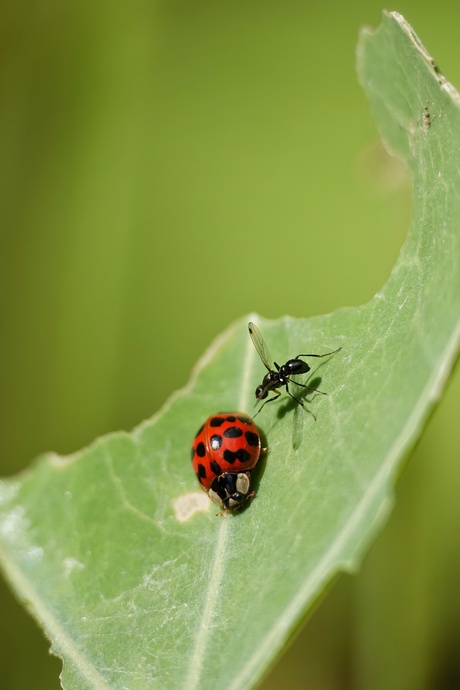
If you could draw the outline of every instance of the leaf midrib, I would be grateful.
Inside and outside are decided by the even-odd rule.
[[[233,516],[226,514],[221,516],[221,522],[218,532],[207,592],[205,596],[205,604],[202,615],[198,623],[197,632],[184,684],[184,690],[196,690],[199,686],[204,661],[206,657],[210,631],[212,630],[212,621],[217,610],[217,606],[219,590],[225,571],[226,553],[226,546],[232,523]],[[243,361],[239,390],[238,411],[243,411],[247,409],[250,401],[250,390],[249,386],[255,361],[255,352],[248,335]]]

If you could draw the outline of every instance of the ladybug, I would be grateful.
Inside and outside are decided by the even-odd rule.
[[[260,433],[250,417],[240,412],[220,413],[210,416],[196,434],[191,451],[192,465],[201,486],[208,494],[212,500],[227,510],[234,510],[242,507],[245,501],[254,496],[254,492],[250,490],[251,472],[257,464],[262,450]]]
[[[272,360],[268,349],[259,330],[254,323],[249,322],[248,327],[250,336],[257,352],[268,373],[264,377],[261,385],[257,386],[255,392],[255,396],[257,400],[256,404],[261,400],[265,400],[261,407],[256,414],[258,414],[266,404],[275,400],[282,394],[276,388],[284,386],[288,395],[308,412],[316,419],[315,415],[297,398],[289,391],[289,384],[292,383],[315,392],[325,395],[327,394],[309,386],[292,380],[290,377],[294,375],[306,373],[310,371],[310,366],[300,358],[305,357],[311,357],[322,358],[334,354],[340,350],[340,347],[333,351],[322,354],[299,354],[294,358],[288,360],[285,364],[280,366]],[[274,396],[266,401],[269,392],[273,392]]]

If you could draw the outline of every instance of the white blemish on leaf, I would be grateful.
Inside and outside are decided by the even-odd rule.
[[[85,568],[84,564],[79,561],[73,557],[67,557],[63,559],[64,572],[64,576],[67,577],[75,570],[80,571]]]
[[[206,493],[202,492],[193,492],[181,496],[173,500],[173,506],[176,519],[180,522],[184,522],[190,519],[196,512],[209,510],[210,500]]]

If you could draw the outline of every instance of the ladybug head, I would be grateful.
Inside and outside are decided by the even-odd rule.
[[[248,498],[252,497],[255,493],[250,491],[250,472],[226,472],[215,478],[208,493],[211,499],[226,510],[233,511],[240,509],[244,504]]]

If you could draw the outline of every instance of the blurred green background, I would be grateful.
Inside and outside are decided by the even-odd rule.
[[[378,26],[382,6],[375,1],[330,2],[239,0],[171,2],[5,2],[0,5],[0,475],[8,475],[23,468],[41,451],[73,452],[107,431],[130,428],[154,413],[174,389],[184,385],[198,356],[230,321],[253,310],[273,319],[284,314],[309,316],[368,301],[386,280],[406,234],[411,214],[410,186],[401,166],[384,154],[355,74],[355,48],[360,25]],[[460,565],[458,496],[460,492],[459,447],[460,380],[458,374],[399,484],[396,509],[357,578],[341,577],[265,682],[262,690],[349,690],[452,690],[460,687]],[[4,690],[55,690],[61,662],[47,655],[48,645],[37,627],[1,583],[0,687]],[[394,6],[413,26],[450,81],[460,88],[459,3],[419,0]]]

